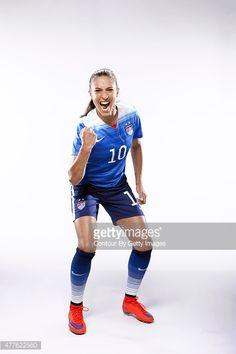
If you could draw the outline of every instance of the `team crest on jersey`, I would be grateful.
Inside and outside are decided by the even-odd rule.
[[[78,209],[81,210],[85,207],[86,203],[87,202],[83,199],[79,199],[78,203],[77,204]]]
[[[130,122],[125,128],[125,130],[128,135],[132,135],[133,133],[133,126]]]

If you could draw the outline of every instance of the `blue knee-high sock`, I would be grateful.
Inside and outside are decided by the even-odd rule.
[[[83,296],[86,284],[90,271],[91,265],[91,261],[95,254],[95,252],[89,253],[90,252],[85,252],[77,248],[74,256],[72,261],[71,268],[70,276],[71,284],[71,301],[76,304],[80,304],[83,300]]]
[[[138,251],[134,249],[132,249],[128,264],[128,278],[126,292],[127,295],[136,296],[141,283],[150,261],[151,255],[152,250],[144,251]]]

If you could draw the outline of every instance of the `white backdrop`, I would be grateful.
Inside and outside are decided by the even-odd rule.
[[[140,112],[144,133],[144,182],[148,195],[148,204],[143,207],[148,220],[156,222],[176,221],[217,222],[235,222],[236,175],[235,160],[236,145],[235,141],[236,53],[236,6],[233,0],[206,0],[128,1],[101,0],[93,1],[59,0],[0,0],[0,115],[1,119],[0,140],[1,162],[1,256],[3,269],[12,269],[15,278],[21,275],[23,269],[42,267],[49,272],[58,267],[65,270],[65,279],[76,240],[71,219],[69,186],[67,172],[73,140],[79,115],[83,112],[88,101],[88,80],[93,71],[102,67],[111,68],[116,73],[120,88],[120,98],[135,105]],[[217,264],[223,253],[208,252],[205,266],[214,255],[210,268]],[[235,268],[234,253],[224,252],[224,259]],[[127,165],[127,173],[132,187],[134,182],[130,158]],[[174,268],[176,253],[165,253]],[[101,209],[100,220],[110,220]],[[164,260],[163,269],[171,265]]]

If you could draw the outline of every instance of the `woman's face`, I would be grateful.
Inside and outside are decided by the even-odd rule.
[[[95,77],[91,84],[90,91],[90,95],[93,101],[97,111],[97,114],[102,118],[108,118],[114,116],[116,112],[116,106],[115,108],[116,99],[118,95],[118,90],[116,84],[113,79],[108,76],[103,75],[105,76],[101,76]]]

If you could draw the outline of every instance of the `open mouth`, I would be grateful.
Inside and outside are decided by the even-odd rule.
[[[102,111],[106,112],[106,110],[107,112],[110,104],[110,102],[100,102],[100,105],[102,109]]]

